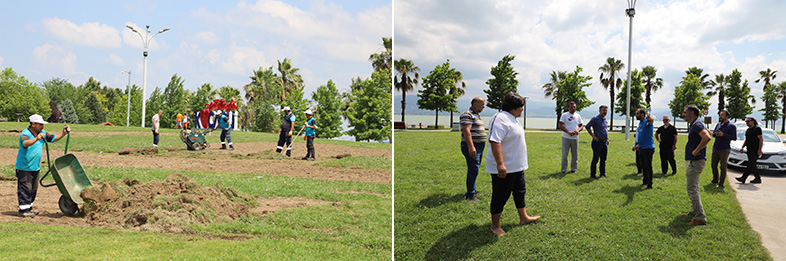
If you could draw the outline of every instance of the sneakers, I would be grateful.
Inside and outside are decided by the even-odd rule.
[[[476,194],[468,194],[470,195],[466,195],[465,198],[466,200],[476,202],[476,201],[480,201],[476,196]]]
[[[706,221],[702,221],[694,219],[688,223],[693,226],[701,226],[706,225]]]
[[[301,160],[309,160],[309,158],[308,157],[305,157],[301,158]]]
[[[312,157],[312,158],[307,159],[310,161],[315,161],[315,158]]]
[[[19,215],[24,218],[32,218],[36,216],[37,214],[32,211],[27,211],[25,212],[20,212],[20,214]]]
[[[760,179],[754,179],[749,182],[753,184],[758,184],[762,183],[762,180]]]
[[[741,184],[745,184],[745,178],[741,177],[736,177],[735,180],[738,180],[736,181],[743,183]]]

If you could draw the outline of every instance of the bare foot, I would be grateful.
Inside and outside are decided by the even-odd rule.
[[[522,225],[530,223],[535,221],[541,218],[541,216],[529,216],[524,219],[521,219],[520,221],[520,225]]]
[[[496,228],[492,226],[490,229],[492,232],[498,236],[502,236],[505,235],[505,231],[500,227],[496,227]]]

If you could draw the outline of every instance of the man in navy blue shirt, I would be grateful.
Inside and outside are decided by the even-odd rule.
[[[639,151],[639,155],[641,163],[641,167],[643,174],[643,185],[648,189],[652,189],[652,181],[653,175],[652,164],[652,160],[654,153],[654,144],[653,127],[654,119],[651,114],[647,113],[643,107],[636,110],[636,118],[640,121],[637,130],[635,150]]]
[[[605,105],[601,105],[599,108],[599,114],[591,119],[585,128],[592,138],[591,146],[593,151],[593,156],[590,169],[591,178],[597,179],[596,170],[597,163],[600,162],[600,177],[606,177],[605,172],[606,158],[607,160],[608,142],[607,121],[605,117],[609,108]]]
[[[717,183],[716,187],[723,188],[727,172],[727,163],[730,152],[730,144],[731,140],[737,140],[737,133],[735,124],[730,123],[728,111],[722,109],[719,113],[719,122],[712,133],[712,137],[715,137],[715,141],[713,147],[711,161],[713,176],[712,183]],[[720,162],[720,177],[719,175],[718,166]]]
[[[699,183],[699,179],[706,163],[706,146],[711,139],[711,135],[702,122],[698,120],[699,114],[699,110],[697,106],[693,105],[684,106],[683,119],[689,123],[690,128],[688,132],[688,139],[685,146],[686,176],[686,183],[687,193],[691,201],[691,211],[686,214],[695,216],[690,224],[695,226],[698,225],[706,225],[706,218],[700,196]]]

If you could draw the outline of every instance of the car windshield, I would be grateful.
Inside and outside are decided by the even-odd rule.
[[[781,142],[781,140],[777,134],[777,133],[772,130],[762,130],[762,136],[764,140],[764,142]],[[738,131],[737,136],[738,134],[738,140],[745,140],[745,133],[747,129],[743,129]]]

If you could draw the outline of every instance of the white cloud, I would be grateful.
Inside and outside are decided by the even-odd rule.
[[[90,23],[84,23],[80,26],[68,20],[55,17],[53,18],[43,18],[42,24],[46,32],[58,39],[71,43],[89,47],[112,48],[120,48],[120,41],[117,29],[107,25],[96,22]]]
[[[53,70],[53,71],[68,75],[72,75],[76,73],[76,62],[77,58],[74,52],[70,50],[67,50],[61,46],[50,43],[44,43],[46,44],[36,47],[33,51],[33,56],[37,64],[40,71],[44,71]]]
[[[264,52],[259,50],[253,46],[244,46],[233,43],[224,53],[219,55],[218,63],[222,71],[233,74],[242,75],[250,75],[249,68],[254,69],[258,68],[264,64],[267,64]]]
[[[201,44],[210,45],[216,45],[220,43],[221,41],[220,39],[214,32],[210,31],[203,31],[193,35],[193,41],[197,42]]]
[[[2,68],[3,64],[2,66],[3,62],[3,58],[4,57],[0,56],[0,68]]]
[[[123,59],[116,54],[115,53],[111,53],[109,57],[106,58],[106,63],[111,65],[120,66],[124,65],[125,63],[124,59]]]

